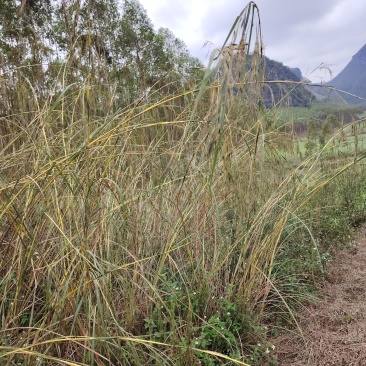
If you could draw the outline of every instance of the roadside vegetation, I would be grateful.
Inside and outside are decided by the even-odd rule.
[[[324,118],[309,117],[304,134],[290,128],[296,121],[284,116],[301,110],[282,108],[267,110],[261,104],[263,82],[262,47],[258,9],[252,1],[238,16],[223,47],[212,54],[209,66],[205,69],[185,51],[184,44],[165,29],[155,33],[138,1],[126,1],[122,18],[111,19],[108,10],[115,2],[102,1],[87,5],[80,2],[61,2],[54,13],[48,13],[47,2],[26,2],[23,11],[16,2],[4,1],[2,5],[13,25],[31,19],[33,26],[29,34],[11,34],[11,26],[1,28],[2,46],[8,50],[2,61],[0,164],[0,363],[6,365],[257,365],[276,365],[271,338],[290,325],[296,325],[296,309],[313,296],[334,250],[348,243],[355,227],[365,220],[366,190],[362,111],[352,111],[352,120],[342,123],[342,112],[324,110]],[[47,48],[40,34],[47,34],[48,18],[60,20],[59,44],[63,51],[43,67],[43,57],[51,57],[52,47]],[[123,31],[135,37],[133,42],[119,45],[127,54],[112,48],[112,37],[124,41]],[[122,29],[120,36],[101,27],[109,19]],[[153,54],[141,54],[147,49],[137,35],[157,46]],[[97,35],[103,33],[111,39],[101,47]],[[347,152],[338,143],[342,138],[350,144]],[[88,26],[87,19],[94,19],[93,28]]]

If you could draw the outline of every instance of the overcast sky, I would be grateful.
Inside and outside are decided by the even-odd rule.
[[[329,66],[333,73],[333,77],[343,69],[351,59],[366,42],[366,0],[257,0],[261,18],[263,39],[265,47],[265,55],[290,67],[299,67],[304,75],[314,82],[325,81],[330,79],[329,73],[323,69],[311,72],[321,64]],[[146,10],[156,29],[160,27],[167,27],[179,38],[185,42],[192,54],[204,61],[208,51],[202,47],[206,41],[212,42],[215,46],[220,47],[224,41],[234,21],[249,1],[237,0],[139,0]]]

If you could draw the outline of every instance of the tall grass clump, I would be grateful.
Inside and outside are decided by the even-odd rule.
[[[301,212],[310,212],[310,198],[338,174],[355,163],[359,156],[332,170],[321,170],[322,150],[291,166],[283,157],[284,149],[296,156],[292,135],[281,132],[266,123],[266,113],[260,102],[263,85],[262,42],[258,7],[251,1],[236,20],[223,47],[214,52],[201,84],[194,88],[187,84],[171,88],[173,94],[163,94],[158,87],[134,103],[121,107],[114,86],[98,84],[90,73],[82,84],[67,82],[71,67],[67,62],[60,67],[56,93],[41,104],[26,81],[28,103],[23,112],[1,117],[0,158],[0,238],[1,244],[0,281],[1,301],[0,361],[5,365],[63,364],[72,365],[170,365],[263,364],[273,361],[265,327],[270,306],[286,310],[289,318],[293,317],[291,308],[276,282],[280,268],[276,257],[286,250],[298,226],[308,228],[308,221],[302,219]],[[304,240],[310,248],[317,247],[310,230]],[[312,260],[318,264],[317,249]]]

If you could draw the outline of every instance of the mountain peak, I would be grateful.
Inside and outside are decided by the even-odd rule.
[[[350,94],[340,93],[339,93],[343,99],[350,103],[355,104],[365,104],[366,102],[364,100],[348,95],[351,94],[366,99],[366,43],[352,58],[345,68],[333,79],[329,83],[329,85],[346,92]]]
[[[352,61],[351,62],[359,63],[365,65],[366,65],[366,44],[352,57]]]

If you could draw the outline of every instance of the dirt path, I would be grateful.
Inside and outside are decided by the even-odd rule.
[[[320,300],[315,304],[310,305],[300,316],[299,322],[303,332],[303,338],[299,336],[288,336],[280,338],[275,342],[279,366],[297,366],[301,365],[322,366],[366,366],[366,226],[362,226],[354,239],[354,246],[339,253],[330,267],[320,294]]]

